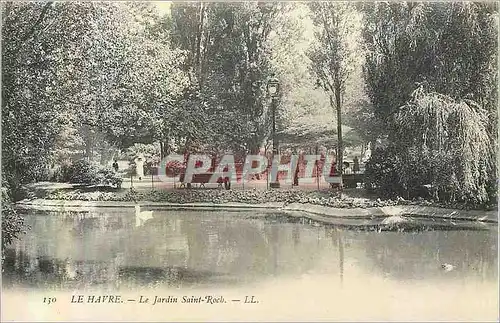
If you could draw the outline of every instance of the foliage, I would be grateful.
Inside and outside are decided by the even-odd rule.
[[[6,174],[12,189],[16,190],[24,183],[45,179],[48,169],[55,162],[67,162],[77,156],[69,150],[83,149],[83,155],[92,160],[95,145],[106,147],[105,143],[125,148],[135,142],[150,142],[158,138],[158,113],[172,109],[175,98],[181,96],[186,85],[182,71],[177,67],[182,61],[182,53],[171,49],[160,37],[159,32],[155,31],[156,40],[152,38],[152,26],[159,18],[152,9],[155,5],[143,3],[73,3],[65,2],[31,3],[8,3],[2,3],[2,167],[2,173]]]
[[[124,155],[128,159],[130,163],[130,167],[128,170],[128,174],[131,175],[135,174],[135,166],[134,161],[140,154],[144,159],[144,175],[151,175],[152,171],[154,175],[154,169],[160,162],[160,146],[157,144],[137,144],[137,143],[127,149]]]
[[[108,186],[113,187],[120,188],[122,183],[123,179],[114,172],[114,170],[108,169],[99,169],[93,181],[94,184],[97,185]]]
[[[494,153],[488,131],[488,112],[472,100],[455,100],[448,96],[436,93],[427,93],[420,87],[415,92],[411,101],[401,108],[395,116],[395,127],[399,144],[402,148],[400,154],[406,158],[403,163],[406,167],[417,164],[427,165],[425,178],[435,189],[437,194],[446,191],[452,201],[458,200],[475,204],[482,204],[489,201],[487,189],[490,175],[494,169],[491,157]],[[411,172],[401,169],[405,186],[410,187],[411,182],[406,179]],[[410,154],[413,150],[417,154]]]
[[[66,182],[87,185],[96,185],[105,186],[120,187],[123,179],[111,169],[107,168],[103,168],[86,160],[79,160],[68,165],[64,165],[58,169],[58,173],[55,177],[54,180],[61,182]]]
[[[433,92],[429,93],[420,88],[413,95],[412,100],[402,107],[396,115],[393,124],[398,140],[390,143],[389,147],[376,150],[366,166],[366,175],[370,184],[382,193],[409,197],[423,193],[430,193],[434,199],[450,203],[460,202],[468,204],[486,204],[492,200],[490,175],[494,167],[490,157],[493,151],[487,130],[488,122],[487,112],[476,103],[470,100],[457,101],[447,96]],[[429,188],[429,192],[421,192],[424,186]]]
[[[329,147],[337,146],[337,117],[332,109],[330,98],[330,91],[327,92],[317,86],[317,75],[311,67],[313,65],[309,56],[315,47],[320,47],[320,43],[314,33],[322,28],[315,27],[314,18],[318,16],[311,9],[309,3],[294,3],[284,17],[284,21],[280,29],[271,35],[272,51],[272,62],[275,67],[280,79],[282,96],[280,102],[278,125],[279,143],[294,146],[309,146],[317,142],[328,142]],[[355,55],[349,55],[349,59],[345,61],[345,66],[348,73],[342,98],[342,123],[353,128],[366,142],[371,140],[371,134],[365,135],[366,129],[372,130],[371,120],[361,120],[357,123],[351,121],[365,115],[358,112],[369,103],[365,92],[362,71],[363,52],[361,47],[356,46]],[[343,37],[346,42],[353,42],[349,46],[355,45],[356,40],[359,36],[360,26],[355,22],[353,34]],[[356,145],[356,142],[343,137],[343,146]],[[350,130],[349,137],[354,133]],[[358,22],[360,17],[355,17]],[[326,135],[323,139],[321,134]],[[343,133],[347,132],[345,127]]]
[[[126,158],[130,160],[134,160],[137,156],[141,154],[146,160],[147,161],[151,160],[152,161],[159,161],[160,149],[159,145],[155,144],[145,144],[137,143],[132,146],[128,147],[125,153]]]
[[[415,3],[411,2],[385,3],[368,3],[364,7],[364,36],[367,52],[365,73],[368,91],[376,116],[386,123],[397,109],[411,99],[412,92],[422,83],[431,91],[448,95],[454,98],[472,99],[488,109],[496,109],[496,90],[492,90],[496,85],[497,25],[495,21],[496,5],[487,3]]]
[[[65,182],[69,182],[70,180],[71,163],[63,163],[63,164],[55,168],[53,172],[49,178],[49,181],[54,182],[61,182],[59,183]]]
[[[50,160],[50,152],[64,119],[61,111],[65,107],[61,102],[61,82],[58,74],[63,73],[59,53],[64,52],[68,49],[67,44],[72,37],[78,38],[79,30],[71,28],[71,18],[65,21],[57,20],[58,10],[52,3],[2,3],[2,84],[2,173],[7,177],[10,189],[17,191],[19,184],[41,179]],[[63,35],[59,34],[60,29],[68,30],[69,34]]]
[[[27,227],[24,222],[24,218],[19,214],[16,211],[13,207],[12,203],[12,199],[9,195],[8,185],[3,179],[1,184],[3,184],[1,189],[2,193],[2,213],[1,211],[2,219],[2,257],[4,248],[13,242],[17,238],[22,234]]]
[[[270,33],[281,24],[282,10],[286,8],[286,4],[276,3],[200,3],[174,3],[171,8],[172,14],[168,24],[173,47],[187,52],[184,68],[188,74],[192,86],[188,101],[181,101],[183,108],[177,112],[177,124],[172,125],[174,129],[183,130],[169,133],[165,140],[179,135],[183,137],[183,146],[191,149],[202,142],[210,142],[209,147],[203,148],[215,151],[227,151],[244,152],[254,150],[259,147],[264,137],[268,134],[270,121],[267,106],[265,83],[272,69],[271,62]],[[195,109],[196,113],[187,113]]]
[[[355,105],[350,107],[346,112],[343,119],[344,124],[348,126],[353,128],[362,140],[363,143],[374,142],[379,138],[382,128],[382,124],[379,119],[375,117],[372,104],[364,98],[357,101]]]
[[[399,180],[397,156],[395,146],[389,147],[377,147],[372,153],[370,160],[365,165],[365,189],[377,191],[381,196],[390,197],[402,195],[404,189]]]
[[[401,160],[398,167],[399,179],[406,192],[416,191],[419,185],[427,184],[432,185],[435,198],[482,204],[495,199],[496,159],[497,133],[497,58],[498,16],[496,4],[466,2],[462,3],[376,3],[363,5],[364,21],[363,33],[367,52],[365,67],[365,76],[368,94],[373,107],[373,115],[379,126],[379,137],[385,136],[390,144],[398,147],[396,154]]]
[[[310,2],[309,6],[311,10],[313,22],[317,29],[315,33],[317,43],[312,46],[308,54],[311,60],[311,68],[313,72],[318,78],[318,86],[321,86],[330,95],[330,104],[333,110],[336,111],[337,121],[337,134],[338,138],[337,147],[337,152],[338,160],[342,160],[343,149],[344,147],[342,139],[342,105],[343,97],[345,93],[346,83],[356,64],[358,44],[357,40],[360,29],[359,23],[360,17],[353,4],[349,3]],[[340,171],[343,165],[339,165]]]
[[[97,175],[98,170],[96,166],[85,160],[80,160],[73,162],[69,167],[67,171],[68,181],[72,183],[92,184]]]
[[[121,148],[125,148],[137,142],[151,142],[158,138],[159,127],[163,121],[159,119],[165,111],[172,109],[175,99],[182,94],[187,84],[178,66],[183,60],[183,53],[171,50],[167,44],[158,39],[153,39],[149,26],[160,18],[152,14],[150,4],[117,3],[95,5],[95,13],[86,23],[85,43],[77,48],[77,52],[85,64],[72,67],[78,77],[73,89],[85,89],[77,96],[83,108],[78,109],[77,126],[91,134],[101,130],[109,141]]]
[[[313,22],[317,29],[315,33],[317,42],[314,43],[308,54],[312,62],[311,68],[318,79],[319,85],[334,96],[343,96],[346,83],[356,64],[360,56],[356,52],[359,48],[357,41],[357,37],[360,31],[360,17],[354,6],[348,3],[337,3],[311,2],[309,5],[311,11]]]

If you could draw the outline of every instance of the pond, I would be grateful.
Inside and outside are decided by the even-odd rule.
[[[351,319],[355,320],[382,319],[498,319],[498,234],[496,225],[484,230],[397,232],[355,231],[297,221],[291,222],[269,211],[216,211],[154,210],[149,218],[137,217],[133,209],[103,209],[98,212],[62,212],[30,211],[26,219],[31,228],[24,237],[6,250],[3,277],[3,290],[20,291],[49,291],[65,293],[105,291],[111,293],[138,291],[149,291],[155,294],[209,292],[252,294],[259,298],[262,319]],[[185,318],[195,320],[204,316],[201,311]],[[260,319],[255,310],[244,319]]]

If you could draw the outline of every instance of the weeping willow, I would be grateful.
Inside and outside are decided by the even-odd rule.
[[[448,96],[433,92],[427,92],[421,87],[414,92],[410,101],[400,108],[395,115],[394,122],[396,133],[395,143],[399,152],[397,157],[399,181],[407,191],[422,185],[431,185],[434,196],[438,199],[454,202],[461,201],[476,204],[483,204],[488,202],[490,198],[488,191],[491,179],[495,177],[495,157],[493,136],[488,133],[488,125],[489,119],[488,112],[478,104],[470,100],[455,100]]]

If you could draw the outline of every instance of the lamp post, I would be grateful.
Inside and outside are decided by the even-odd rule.
[[[272,73],[270,80],[268,81],[267,88],[268,93],[271,98],[272,122],[272,128],[273,150],[272,159],[274,162],[274,156],[279,155],[278,142],[276,135],[276,114],[277,100],[279,93],[279,81]],[[276,181],[270,183],[270,188],[279,188],[280,184],[277,175],[276,177]]]

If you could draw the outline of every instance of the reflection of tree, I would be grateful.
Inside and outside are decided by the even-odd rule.
[[[231,219],[223,223],[225,224],[219,228],[219,233],[220,243],[216,247],[222,254],[220,265],[233,273],[238,274],[244,273],[248,276],[255,274],[267,274],[272,271],[271,265],[271,251],[270,249],[275,242],[269,227],[264,227],[262,231],[255,222]]]
[[[326,231],[326,234],[330,236],[332,245],[334,247],[338,247],[339,270],[340,283],[343,284],[344,272],[345,250],[345,244],[343,234],[341,230],[337,229],[331,229],[333,230]]]
[[[341,232],[338,236],[339,254],[339,261],[340,279],[341,283],[343,283],[344,265],[344,243],[342,235],[341,236]]]
[[[216,213],[201,217],[199,213],[181,212],[156,215],[141,227],[134,227],[134,214],[100,213],[74,214],[71,222],[64,216],[38,216],[33,218],[33,230],[13,246],[6,260],[6,266],[18,281],[25,280],[34,284],[42,284],[41,278],[48,277],[50,284],[71,286],[97,284],[112,286],[126,283],[137,284],[182,284],[214,282],[226,282],[230,280],[253,281],[264,276],[302,275],[307,272],[328,271],[338,271],[337,258],[343,273],[343,249],[338,247],[344,244],[344,239],[322,239],[326,231],[320,228],[304,224],[244,219],[244,213],[237,216]],[[112,223],[121,223],[124,228],[110,228]],[[37,257],[43,259],[41,269]],[[23,272],[33,273],[24,276]],[[332,251],[332,242],[336,247]]]
[[[300,243],[300,232],[299,227],[298,225],[294,225],[292,229],[292,234],[294,246],[296,248]]]
[[[73,273],[68,271],[69,260],[52,258],[46,256],[34,257],[30,256],[20,249],[8,249],[6,252],[6,262],[4,266],[4,281],[7,286],[18,285],[25,285],[39,287],[49,285],[53,287],[61,287],[68,286],[76,282],[72,280],[75,276]]]
[[[497,238],[493,231],[433,231],[415,234],[390,232],[378,233],[373,232],[363,235],[366,253],[373,262],[376,269],[395,278],[404,279],[418,279],[441,274],[440,265],[444,263],[449,263],[457,267],[456,274],[479,275],[496,279],[497,263]]]
[[[190,266],[237,275],[243,278],[254,278],[261,275],[272,275],[290,273],[303,273],[317,265],[316,259],[321,259],[325,245],[318,237],[316,230],[305,225],[280,223],[272,223],[228,217],[224,220],[215,218],[202,224],[195,223],[199,220],[184,220],[183,229],[184,233],[188,235],[191,261]],[[199,248],[198,252],[193,248]]]
[[[182,225],[182,233],[187,237],[188,249],[188,261],[187,266],[191,268],[200,266],[204,269],[206,267],[205,256],[207,255],[208,239],[207,235],[206,228],[202,228],[202,221],[183,220]]]
[[[277,225],[273,225],[272,227],[271,225],[271,241],[273,241],[272,245],[272,252],[271,252],[273,260],[272,263],[273,264],[272,269],[272,275],[276,275],[279,269],[279,262],[278,257],[279,259],[278,251],[279,253],[278,246],[279,240],[278,229]]]
[[[123,242],[123,246],[118,246],[118,250],[123,251],[123,263],[128,266],[149,267],[178,266],[184,266],[187,264],[189,255],[188,240],[186,233],[181,230],[175,230],[177,218],[168,218],[161,215],[156,215],[142,226],[136,228],[134,223],[130,223],[126,233],[127,239]]]

